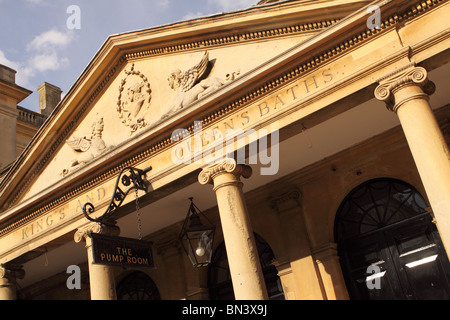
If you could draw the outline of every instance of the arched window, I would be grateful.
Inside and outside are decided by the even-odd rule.
[[[218,247],[214,253],[212,259],[209,269],[208,278],[208,285],[210,292],[210,299],[215,300],[230,300],[235,299],[231,279],[225,245],[223,241]],[[254,234],[256,244],[269,297],[272,300],[284,300],[284,295],[276,267],[272,263],[275,258],[273,252],[267,242],[263,238],[256,234]]]
[[[339,242],[377,230],[410,218],[427,213],[426,209],[427,205],[423,197],[411,186],[398,180],[390,179],[374,179],[366,182],[354,189],[345,199],[338,210],[335,233],[337,241]]]
[[[158,290],[154,282],[148,275],[143,272],[139,271],[135,271],[127,276],[118,284],[117,289],[117,300],[161,300],[160,295]]]
[[[391,179],[375,179],[366,182],[356,188],[345,198],[336,215],[335,228],[335,235],[343,273],[350,297],[354,299],[450,299],[450,265],[435,225],[427,209],[426,201],[414,187],[402,181]]]

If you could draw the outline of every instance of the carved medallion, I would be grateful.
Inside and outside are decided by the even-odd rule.
[[[130,71],[125,70],[126,77],[121,80],[117,104],[117,110],[119,114],[119,117],[124,125],[130,128],[130,135],[142,128],[147,126],[146,116],[150,106],[151,96],[151,89],[150,84],[146,76],[139,71],[134,69],[134,64],[132,64]]]

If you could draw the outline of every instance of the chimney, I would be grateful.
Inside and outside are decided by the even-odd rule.
[[[62,90],[58,87],[45,82],[40,85],[38,89],[39,95],[39,113],[43,115],[48,117],[61,100],[61,96]]]

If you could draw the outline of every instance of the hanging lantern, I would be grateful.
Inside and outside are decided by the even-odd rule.
[[[215,227],[197,207],[193,204],[193,198],[189,198],[191,202],[188,212],[181,231],[180,238],[183,247],[190,260],[194,267],[199,267],[208,265],[211,261],[215,228]]]

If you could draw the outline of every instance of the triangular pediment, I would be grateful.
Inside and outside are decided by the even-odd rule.
[[[100,171],[105,168],[104,163],[110,164],[120,158],[145,134],[168,136],[176,126],[176,115],[195,106],[195,111],[202,106],[201,102],[213,95],[217,104],[231,99],[233,83],[245,76],[247,83],[251,82],[251,74],[266,64],[333,24],[340,18],[363,4],[342,2],[332,2],[336,13],[331,10],[318,19],[319,9],[309,1],[304,9],[294,3],[277,5],[277,10],[271,11],[270,7],[225,15],[219,15],[110,37],[16,163],[2,184],[3,194],[0,205],[5,209],[57,188],[69,189],[70,183],[93,166]]]
[[[230,48],[223,48],[153,57],[129,62],[121,70],[105,91],[62,143],[59,150],[53,154],[51,159],[24,196],[25,199],[54,184],[87,165],[100,156],[114,150],[150,128],[160,125],[180,111],[239,78],[240,75],[248,72],[291,46],[291,41],[274,40],[269,42]]]

